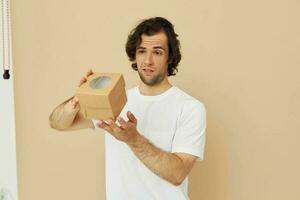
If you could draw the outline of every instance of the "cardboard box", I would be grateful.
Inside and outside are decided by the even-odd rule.
[[[114,73],[98,73],[94,72],[93,75],[89,76],[86,82],[79,87],[76,93],[76,97],[78,98],[80,107],[80,111],[85,118],[94,119],[98,119],[105,120],[111,118],[116,119],[119,115],[127,101],[125,86],[125,82],[122,74]]]

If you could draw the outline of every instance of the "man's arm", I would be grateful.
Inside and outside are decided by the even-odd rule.
[[[87,128],[95,128],[91,119],[85,119],[81,113],[79,111],[80,109],[79,102],[76,96],[75,97],[73,96],[62,103],[56,107],[50,115],[49,117],[49,121],[50,127],[56,129],[56,130],[65,131],[82,129]],[[82,77],[79,83],[78,87],[79,87],[88,80],[86,79],[94,73],[91,69],[86,73],[86,76]]]
[[[191,170],[197,158],[197,157],[189,154],[183,153],[172,153],[166,152],[158,148],[149,142],[146,138],[141,135],[138,135],[136,141],[133,143],[129,144],[129,146],[135,154],[151,171],[175,185],[180,185],[189,173]]]
[[[104,129],[107,131],[118,140],[125,142],[132,150],[139,159],[153,172],[171,183],[175,185],[180,185],[185,178],[191,170],[194,164],[197,157],[189,154],[181,153],[169,153],[159,149],[152,144],[143,136],[136,130],[137,120],[131,112],[127,112],[127,114],[129,121],[126,122],[122,117],[117,118],[121,126],[120,127],[112,120],[104,121],[99,119],[99,127]]]
[[[71,97],[65,101],[55,108],[49,117],[49,123],[51,127],[57,130],[64,131],[68,131],[81,129],[88,128],[94,128],[94,126],[91,119],[85,119],[80,112],[79,113],[80,108],[78,103],[74,104],[74,97]]]

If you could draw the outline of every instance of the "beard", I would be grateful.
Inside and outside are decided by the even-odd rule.
[[[164,73],[160,73],[154,76],[150,79],[147,79],[142,72],[138,70],[138,75],[139,73],[140,78],[144,84],[148,85],[149,86],[153,86],[157,85],[163,81],[165,77],[165,74]]]

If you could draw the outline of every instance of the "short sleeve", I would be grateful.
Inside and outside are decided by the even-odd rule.
[[[206,110],[204,105],[200,102],[196,100],[189,100],[184,103],[181,114],[179,120],[177,129],[175,133],[172,145],[172,153],[176,152],[180,152],[194,155],[198,157],[197,161],[198,160],[204,160],[204,153],[206,133]]]

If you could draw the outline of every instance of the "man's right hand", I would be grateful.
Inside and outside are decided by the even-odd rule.
[[[75,130],[87,128],[94,128],[93,122],[89,119],[85,119],[79,111],[78,113],[79,109],[80,111],[78,97],[74,96],[57,106],[51,114],[49,118],[50,126],[55,129],[63,131]],[[86,74],[80,81],[78,86],[80,87],[82,84],[86,82],[88,77],[93,74],[93,71],[90,69]]]
[[[93,73],[92,69],[90,69],[86,74],[86,76],[83,76],[80,81],[78,87],[79,87],[84,83],[86,82],[88,77],[92,75]],[[79,101],[77,97],[75,95],[74,97],[71,101],[71,105],[73,109],[77,108],[78,103]]]

